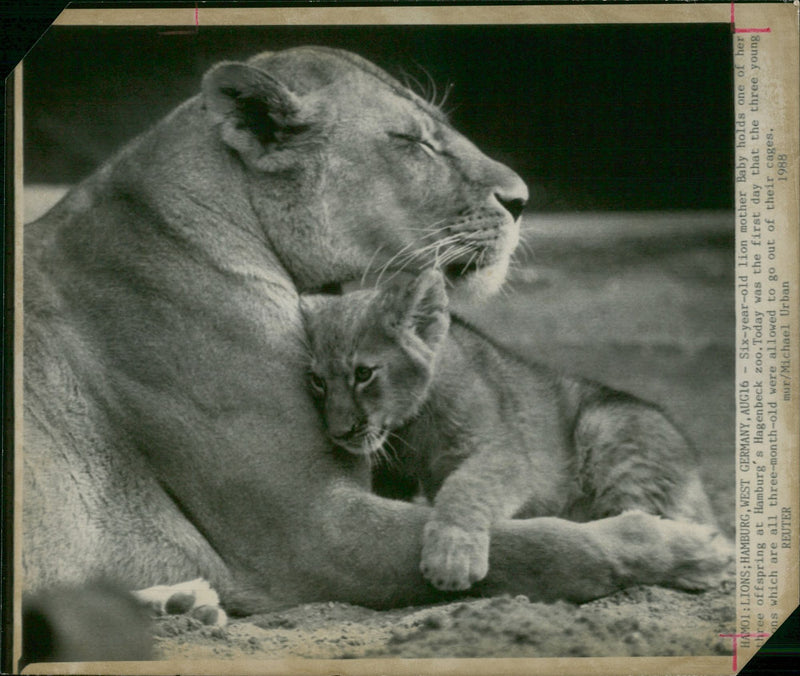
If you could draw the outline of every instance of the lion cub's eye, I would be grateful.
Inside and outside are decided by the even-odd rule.
[[[326,385],[325,380],[311,371],[308,375],[310,384],[314,391],[320,394],[324,394],[326,390]]]
[[[372,378],[375,369],[371,367],[361,365],[354,368],[354,377],[355,383],[362,384],[368,382]]]

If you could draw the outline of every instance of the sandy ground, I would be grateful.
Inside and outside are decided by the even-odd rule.
[[[466,315],[521,353],[569,371],[595,378],[661,404],[699,447],[699,463],[723,532],[733,536],[734,362],[733,236],[730,214],[549,215],[525,218],[526,244],[503,297]],[[634,588],[584,605],[531,603],[526,597],[474,599],[443,605],[380,612],[340,603],[311,604],[231,622],[224,629],[207,627],[183,615],[156,619],[157,654],[161,658],[248,658],[297,656],[318,658],[397,657],[484,657],[731,655],[730,642],[717,636],[734,629],[735,613],[732,583],[698,595],[654,587]]]
[[[291,657],[322,658],[400,657],[405,658],[486,657],[540,657],[730,655],[730,641],[717,635],[732,628],[736,619],[730,584],[715,590],[698,596],[661,588],[635,588],[579,606],[561,602],[553,604],[532,603],[525,596],[478,599],[430,607],[380,612],[340,603],[307,604],[289,610],[233,621],[225,629],[206,627],[185,616],[164,617],[156,621],[157,653],[164,659],[246,659]]]

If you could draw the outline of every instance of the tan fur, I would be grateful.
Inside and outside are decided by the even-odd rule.
[[[449,269],[455,289],[490,291],[501,283],[519,230],[515,221],[528,192],[514,172],[484,156],[437,112],[371,64],[349,53],[304,47],[217,66],[204,77],[203,91],[125,148],[25,232],[24,586],[29,590],[58,583],[80,583],[97,575],[114,576],[132,589],[204,577],[214,585],[229,612],[247,612],[316,600],[342,600],[378,607],[425,602],[441,597],[421,576],[418,565],[428,509],[372,495],[364,462],[331,449],[305,386],[302,327],[297,292],[356,279],[370,268],[421,270],[438,260]],[[636,514],[583,525],[541,520],[499,522],[492,532],[491,569],[483,589],[542,597],[587,598],[608,593],[622,584],[671,581],[688,568],[697,579],[713,580],[722,566],[709,529],[676,533],[657,518]],[[561,572],[592,559],[582,577]],[[653,547],[625,544],[638,531]],[[478,271],[458,277],[471,260]]]
[[[665,517],[710,524],[714,520],[697,472],[695,454],[681,434],[658,409],[636,398],[581,379],[568,378],[512,355],[461,321],[450,322],[442,276],[430,270],[414,280],[395,282],[379,290],[305,298],[301,302],[310,339],[312,384],[331,440],[351,452],[384,459],[374,473],[379,479],[386,465],[393,480],[416,480],[435,506],[424,531],[421,570],[436,587],[449,590],[466,589],[488,573],[490,527],[499,520],[515,516],[560,516],[585,520],[612,516],[635,509]]]

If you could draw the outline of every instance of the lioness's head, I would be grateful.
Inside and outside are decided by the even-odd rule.
[[[366,272],[403,269],[414,273],[438,263],[454,286],[471,294],[487,294],[499,288],[505,278],[510,256],[518,241],[520,215],[528,197],[527,187],[511,169],[489,158],[449,125],[446,115],[369,62],[353,54],[332,49],[308,47],[258,55],[246,63],[222,63],[211,69],[203,80],[203,102],[223,144],[242,161],[253,206],[269,242],[301,290],[359,278]]]
[[[311,392],[322,414],[326,429],[333,443],[355,454],[366,455],[380,451],[391,432],[410,420],[425,402],[449,325],[444,279],[438,271],[428,270],[410,281],[398,278],[380,289],[355,291],[341,296],[307,296],[300,300],[309,342],[309,383]]]

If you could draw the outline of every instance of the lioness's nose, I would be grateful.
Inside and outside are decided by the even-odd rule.
[[[515,221],[519,218],[528,200],[529,194],[527,186],[517,174],[509,170],[505,182],[494,191],[494,195],[497,200],[511,215]]]
[[[499,194],[495,192],[495,196],[500,203],[512,216],[515,221],[518,219],[522,212],[527,201],[519,198],[508,200],[504,198]]]

